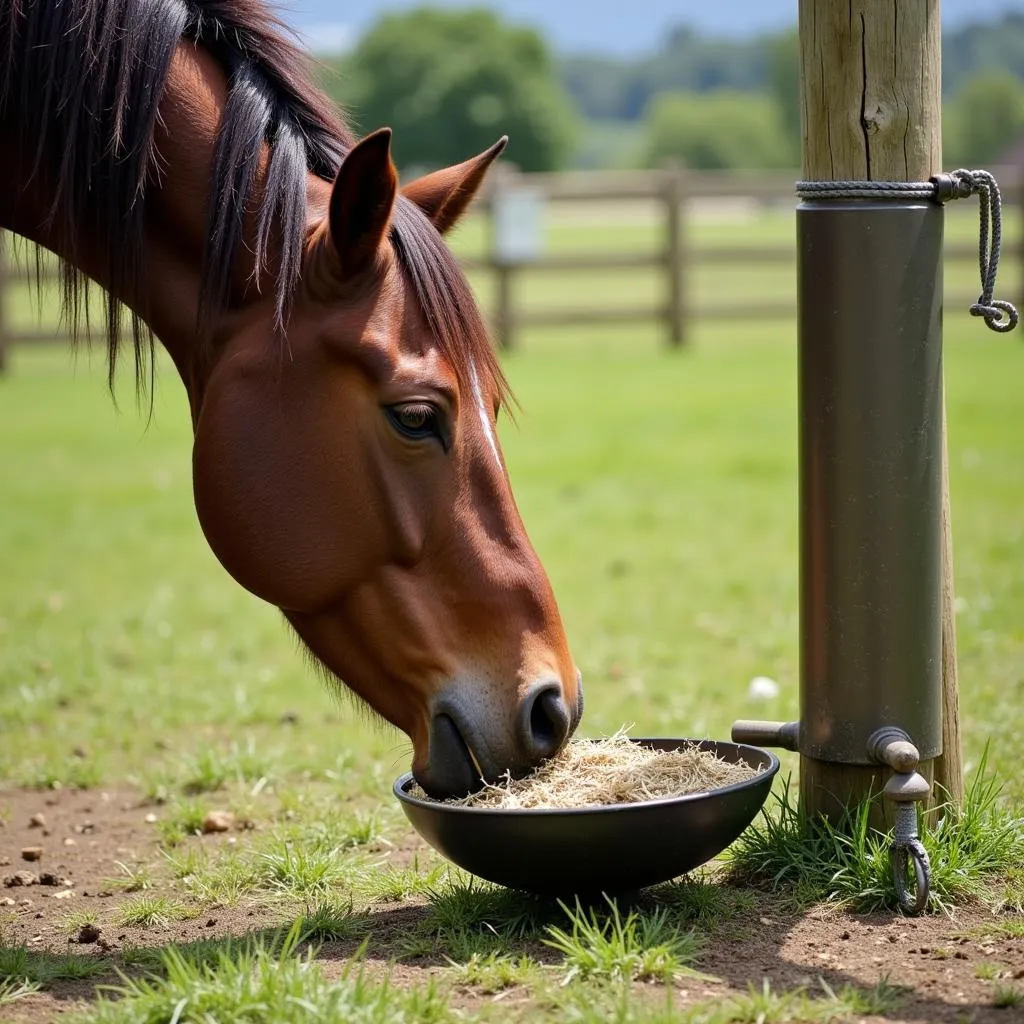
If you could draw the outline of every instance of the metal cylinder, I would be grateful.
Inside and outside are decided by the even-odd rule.
[[[941,532],[942,430],[941,322],[943,210],[932,202],[805,201],[798,206],[801,690],[800,752],[827,762],[868,764],[868,738],[881,725],[895,725],[912,737],[924,760],[941,753]]]

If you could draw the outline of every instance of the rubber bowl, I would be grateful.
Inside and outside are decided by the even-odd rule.
[[[694,745],[732,763],[744,762],[760,773],[746,781],[714,790],[646,802],[571,809],[518,809],[468,808],[411,796],[412,773],[402,774],[393,789],[414,829],[437,851],[472,874],[507,887],[540,895],[557,896],[627,893],[677,877],[717,856],[745,830],[765,802],[780,763],[775,755],[758,747],[706,740],[639,738],[632,741],[650,749],[671,750]]]

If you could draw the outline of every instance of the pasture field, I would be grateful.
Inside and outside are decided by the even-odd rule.
[[[209,553],[191,508],[189,423],[183,390],[163,360],[151,418],[137,411],[127,377],[111,402],[99,355],[53,347],[16,349],[0,386],[0,855],[0,875],[19,870],[22,846],[44,845],[42,868],[69,877],[70,887],[0,888],[0,1020],[41,1020],[66,1009],[82,1021],[638,1021],[1009,1020],[1003,1008],[1024,1000],[1024,862],[1004,871],[1001,907],[975,900],[913,923],[885,911],[865,914],[735,885],[721,867],[656,891],[616,915],[537,904],[468,880],[419,843],[393,801],[389,785],[409,760],[409,745],[313,678],[276,612],[240,590]],[[528,332],[505,364],[521,406],[515,425],[503,418],[500,432],[522,514],[555,588],[588,692],[582,735],[603,735],[631,723],[635,734],[725,737],[734,718],[797,716],[796,396],[794,324],[697,324],[692,351],[665,352],[656,326]],[[1024,813],[1024,472],[1024,342],[989,332],[959,308],[946,309],[946,357],[963,730],[969,772],[987,755],[1003,812]],[[528,302],[632,302],[658,283],[578,275],[527,284]],[[793,292],[791,265],[696,278],[703,299]],[[613,227],[570,222],[552,229],[555,245],[648,245],[656,229],[643,223]],[[779,240],[791,229],[791,217],[774,213],[750,222],[696,222],[704,238]],[[197,836],[209,810],[233,811],[231,831]],[[747,684],[761,674],[779,682],[778,698],[752,702]],[[456,243],[468,252],[482,243],[481,228],[471,222]],[[96,984],[129,984],[118,1000],[96,1002]],[[977,271],[959,266],[949,287],[971,289]],[[67,944],[95,924],[101,941]],[[975,221],[967,216],[951,227],[969,237]],[[320,948],[311,967],[302,966],[310,941]],[[16,316],[30,315],[25,296],[16,296]],[[46,816],[45,828],[28,828],[32,813]]]

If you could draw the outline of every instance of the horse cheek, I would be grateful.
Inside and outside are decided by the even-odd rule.
[[[259,597],[286,610],[310,612],[336,602],[365,575],[373,545],[360,538],[352,508],[351,481],[359,479],[358,453],[332,439],[332,444],[315,440],[322,435],[295,415],[268,415],[274,404],[260,398],[256,387],[243,383],[207,395],[196,429],[193,453],[194,500],[201,528],[218,560],[238,583]]]

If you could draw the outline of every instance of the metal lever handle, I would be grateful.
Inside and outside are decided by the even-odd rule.
[[[764,747],[778,747],[794,751],[799,750],[799,722],[780,722],[749,720],[738,720],[732,725],[731,735],[733,742]]]

